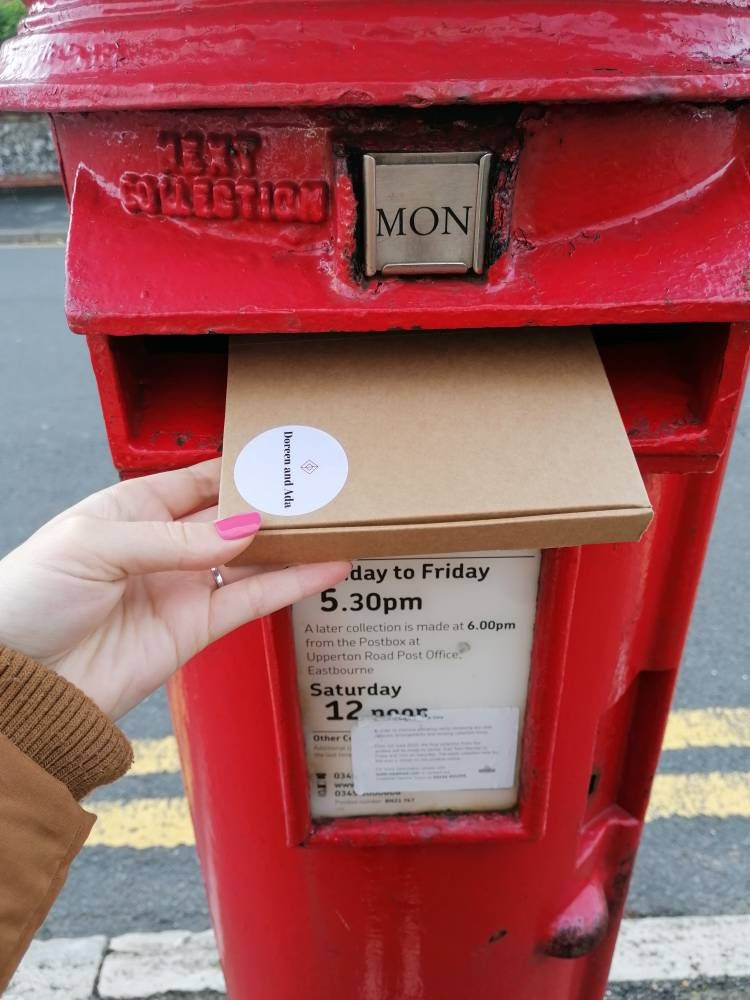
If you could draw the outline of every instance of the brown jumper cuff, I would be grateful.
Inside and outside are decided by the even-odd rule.
[[[67,786],[75,799],[80,799],[98,786],[112,782],[126,773],[132,763],[132,747],[122,731],[76,686],[22,654],[0,646],[0,732],[50,774]]]

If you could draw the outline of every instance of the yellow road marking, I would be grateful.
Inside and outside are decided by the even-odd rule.
[[[161,739],[133,740],[134,762],[128,774],[132,776],[140,776],[161,773],[175,773],[180,771],[179,757],[175,737],[170,735]]]
[[[750,708],[712,708],[675,711],[670,714],[663,746],[664,750],[678,750],[690,748],[725,747],[750,747]],[[135,760],[129,774],[134,777],[160,773],[176,773],[180,771],[179,759],[176,742],[172,735],[159,739],[133,740]]]
[[[669,716],[663,748],[667,750],[678,750],[690,748],[723,747],[750,747],[750,708],[714,708],[674,711]]]
[[[167,848],[195,844],[194,835],[186,799],[182,797],[169,798],[152,798],[123,801],[114,800],[88,803],[87,808],[96,813],[98,818],[88,839],[86,846],[126,847],[140,849],[160,847]]]
[[[194,844],[194,836],[187,803],[184,797],[167,798],[140,798],[127,801],[111,800],[92,803],[90,807],[99,816],[88,842],[88,846],[126,847],[141,849],[156,847],[168,848]],[[689,819],[704,816],[719,819],[733,817],[750,818],[750,772],[709,772],[681,774],[658,774],[654,782],[647,820],[677,817]],[[672,750],[714,747],[750,747],[750,708],[708,708],[672,712],[669,718],[663,749]],[[176,741],[172,735],[161,739],[133,741],[135,761],[129,775],[144,776],[161,773],[178,773],[180,769]]]
[[[86,846],[126,847],[138,849],[175,847],[194,844],[194,835],[186,799],[181,797],[168,798],[143,798],[126,801],[110,800],[90,803],[88,807],[99,815]],[[655,779],[647,819],[685,818],[690,819],[703,816],[719,819],[734,817],[750,818],[750,772],[710,772],[685,774],[660,774]]]
[[[693,818],[704,816],[719,819],[734,817],[750,818],[750,772],[716,772],[676,774],[658,774],[654,782],[646,821],[667,818]]]

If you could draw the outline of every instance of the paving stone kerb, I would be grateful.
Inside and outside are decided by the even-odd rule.
[[[215,939],[212,931],[197,933],[176,930],[154,934],[131,933],[112,939],[102,965],[98,985],[99,996],[104,1000],[140,1000],[170,993],[183,993],[192,996],[205,990],[222,996],[226,987],[216,951]]]
[[[0,114],[0,186],[47,184],[59,183],[59,168],[47,117],[43,115]]]
[[[107,945],[107,938],[103,935],[81,938],[58,938],[47,941],[33,941],[12,983],[4,994],[4,1000],[88,1000],[92,997],[100,967]]]
[[[33,942],[4,1000],[123,1000],[222,1000],[226,995],[213,932],[170,931],[151,933],[129,933],[112,939],[108,944],[104,936]],[[750,915],[645,918],[623,921],[606,1000],[744,1000],[750,996]]]
[[[750,995],[750,980],[723,978],[719,980],[700,979],[690,982],[658,982],[621,984],[609,987],[605,995],[605,1000],[747,1000]],[[182,1000],[182,998],[159,998],[159,1000]]]
[[[708,916],[652,917],[623,921],[610,974],[612,982],[625,982],[638,980],[677,981],[684,979],[732,977],[744,979],[750,977],[750,917],[746,915],[732,915]]]

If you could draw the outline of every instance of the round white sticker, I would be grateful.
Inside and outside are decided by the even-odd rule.
[[[345,484],[348,474],[348,459],[343,447],[333,436],[318,428],[301,425],[285,425],[266,430],[249,441],[238,454],[234,469],[234,477],[237,490],[246,501],[259,511],[273,515],[294,516],[306,514],[325,506],[337,496]]]

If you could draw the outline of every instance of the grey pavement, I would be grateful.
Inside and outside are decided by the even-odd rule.
[[[63,507],[114,479],[84,340],[68,333],[63,314],[63,253],[62,249],[0,247],[0,343],[4,352],[0,373],[1,426],[0,455],[4,491],[0,527],[0,556]],[[750,539],[750,406],[746,400],[713,537],[678,687],[676,708],[750,704],[750,624],[747,614],[747,573],[745,559]],[[181,927],[198,931],[208,927],[208,912],[192,848],[136,850],[90,848],[78,856],[67,885],[43,929],[43,937],[113,934]],[[750,902],[749,850],[750,820],[670,819],[653,822],[647,826],[628,903],[628,913],[638,915],[743,913]],[[666,770],[749,769],[750,752],[690,750],[663,756]],[[131,736],[156,738],[171,732],[166,699],[159,692],[127,717],[123,726]],[[715,983],[701,993],[693,982],[681,992],[661,993],[641,984],[639,993],[610,991],[611,1000],[621,997],[750,997],[747,986]],[[177,777],[129,779],[118,786],[118,795],[125,798],[178,793]]]
[[[0,190],[0,246],[23,245],[65,246],[68,218],[68,208],[60,187],[53,187]]]
[[[0,468],[3,474],[3,497],[0,521],[0,554],[4,554],[62,509],[116,479],[104,433],[95,382],[90,367],[85,339],[68,332],[63,313],[64,251],[60,249],[0,247],[0,341],[4,357],[0,372],[0,405],[3,432],[0,436]],[[163,930],[177,926],[198,931],[209,926],[208,910],[194,850],[186,847],[145,850],[89,848],[77,858],[69,880],[41,933],[45,937],[89,935],[99,933],[118,934],[133,930]],[[122,724],[131,738],[158,738],[172,732],[165,693],[161,690],[132,712]],[[124,798],[141,797],[143,788],[132,779],[122,786]],[[173,788],[170,794],[181,793],[180,778],[165,776]],[[102,883],[112,887],[106,895],[101,892]],[[152,788],[159,777],[148,778]]]

